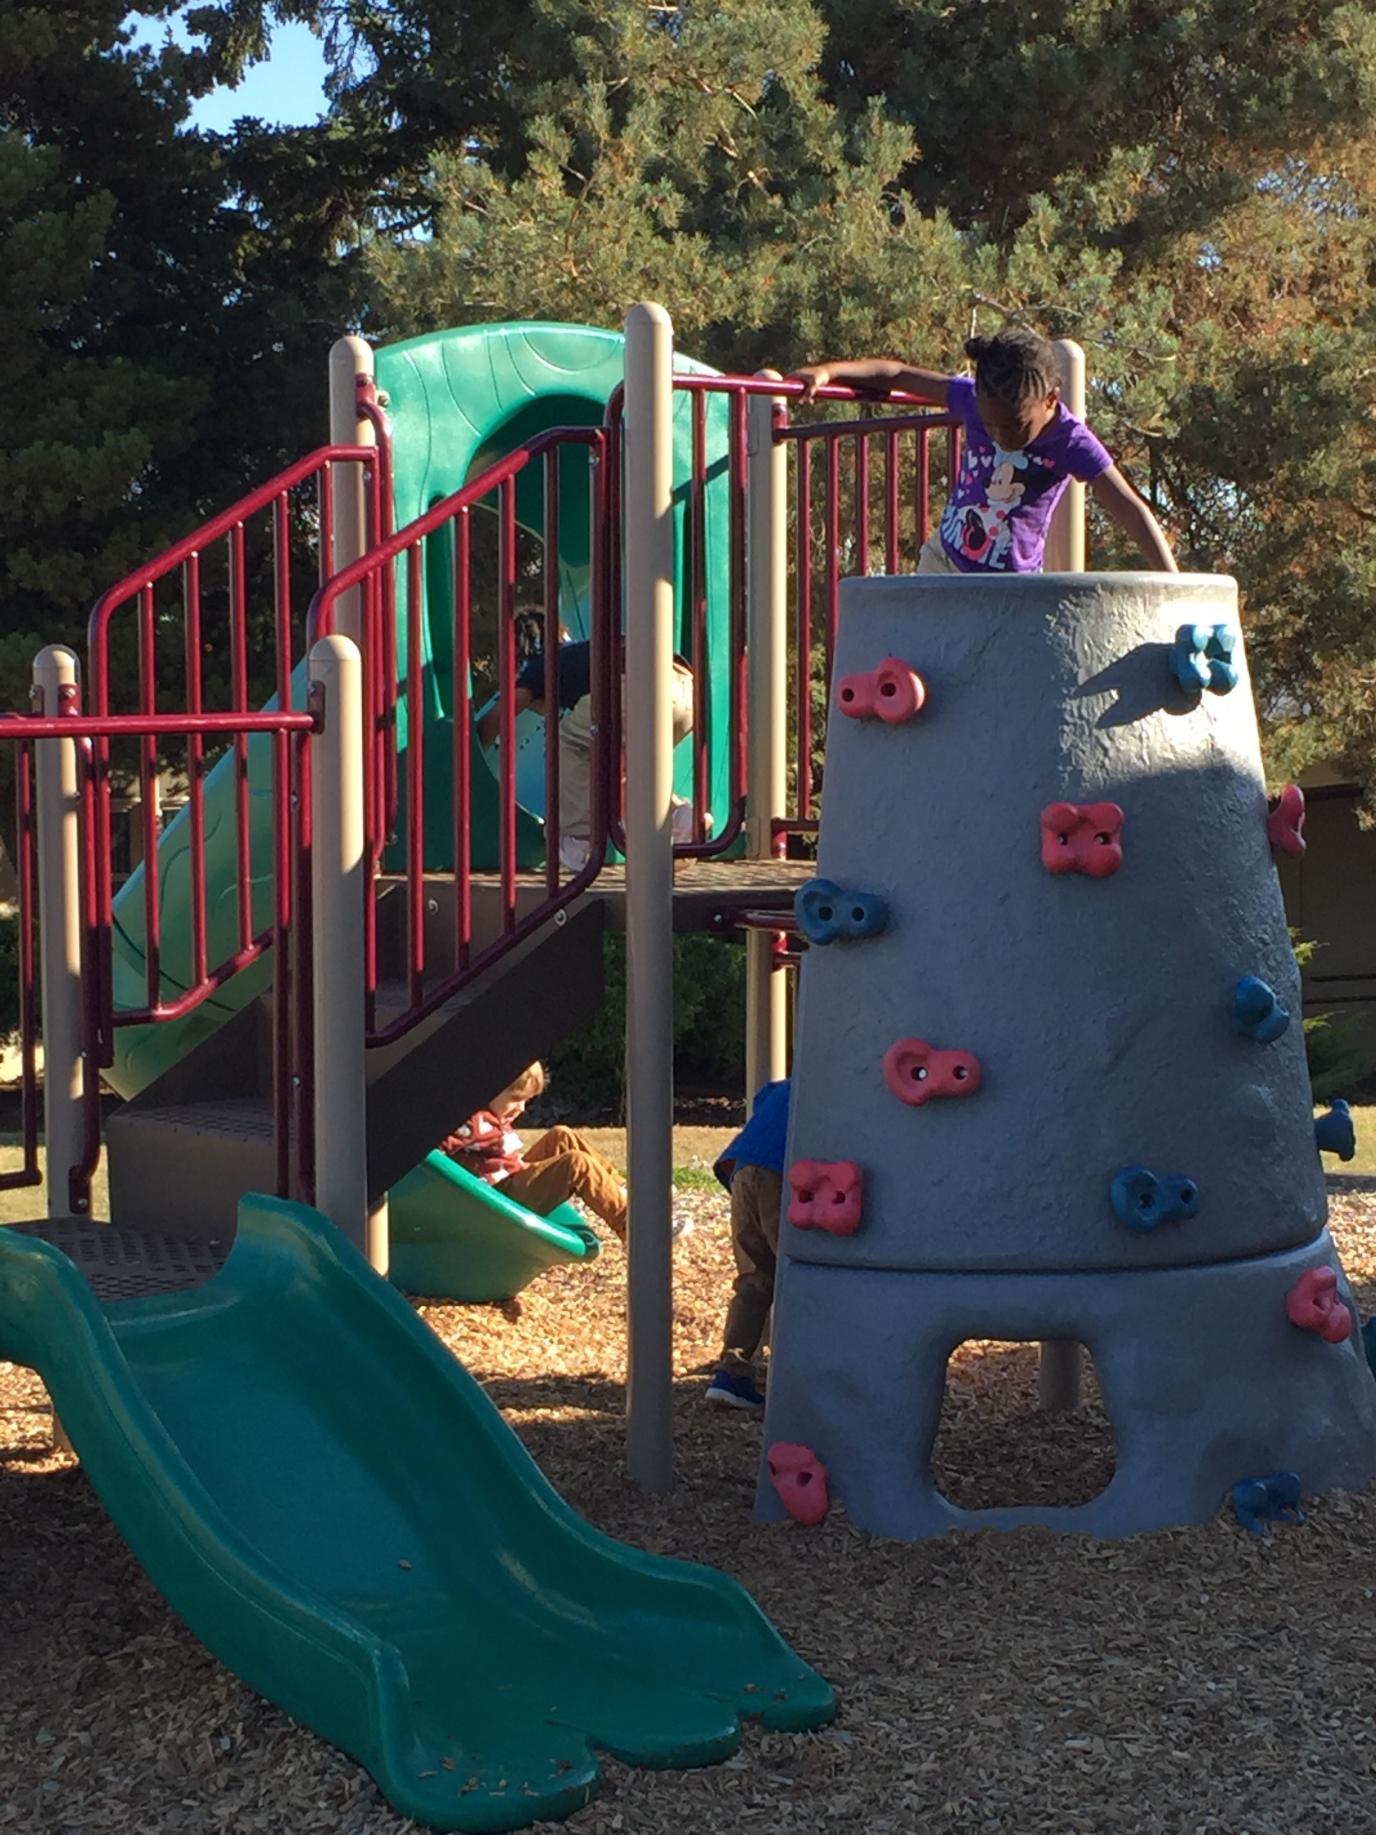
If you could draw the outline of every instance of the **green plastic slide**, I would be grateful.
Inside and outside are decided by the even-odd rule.
[[[390,1277],[403,1291],[422,1297],[470,1303],[501,1301],[511,1298],[548,1267],[567,1262],[591,1262],[602,1246],[596,1232],[570,1203],[562,1205],[545,1218],[532,1213],[436,1149],[389,1193]]]
[[[790,1651],[739,1585],[710,1569],[647,1555],[597,1533],[562,1503],[477,1385],[389,1285],[316,1212],[281,1201],[247,1197],[228,1264],[205,1287],[159,1299],[98,1304],[75,1264],[45,1243],[0,1229],[0,1356],[37,1369],[103,1503],[162,1594],[215,1654],[251,1686],[364,1764],[398,1813],[439,1830],[508,1831],[582,1807],[596,1787],[598,1750],[649,1767],[708,1765],[735,1750],[744,1717],[787,1730],[823,1725],[835,1710],[830,1687]]]

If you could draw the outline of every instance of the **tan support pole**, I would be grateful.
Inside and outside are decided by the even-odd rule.
[[[773,438],[774,397],[752,396],[749,403],[747,513],[747,850],[751,859],[768,860],[774,853],[773,821],[784,816],[786,792],[787,448]],[[753,930],[746,933],[746,1105],[762,1085],[787,1075],[787,978],[772,968],[772,934]],[[778,371],[759,372],[777,380]]]
[[[314,975],[318,996],[314,1003],[316,1205],[385,1275],[388,1265],[385,1210],[380,1231],[370,1228],[367,1187],[364,962],[364,900],[365,869],[362,724],[362,672],[359,648],[348,638],[336,632],[316,642],[309,657],[310,681],[323,700],[323,728],[311,741],[313,812],[312,871]]]
[[[1048,535],[1045,565],[1048,572],[1084,572],[1086,561],[1086,517],[1084,484],[1071,480],[1057,506]],[[1039,1400],[1046,1412],[1070,1411],[1079,1406],[1081,1398],[1081,1349],[1076,1342],[1056,1341],[1041,1344],[1039,1371]],[[1055,346],[1062,371],[1062,397],[1068,409],[1083,420],[1086,404],[1086,370],[1084,349],[1073,340],[1058,340]]]
[[[357,415],[357,377],[375,377],[374,351],[366,339],[354,334],[339,338],[331,349],[329,367],[331,443],[374,447],[377,438],[372,422]],[[368,545],[363,466],[332,467],[331,486],[334,524],[332,566],[335,572],[364,553]],[[361,651],[364,647],[361,589],[356,588],[337,599],[334,629],[351,638]],[[384,1268],[389,1226],[387,1194],[383,1194],[369,1212],[369,1234],[384,1245]]]
[[[374,373],[374,353],[364,338],[352,334],[338,339],[331,350],[329,362],[330,443],[372,447],[376,436],[371,422],[358,417],[356,407],[356,378],[361,375],[371,378]],[[367,548],[364,477],[361,464],[332,467],[333,550],[331,571],[339,571]],[[337,600],[334,626],[362,647],[362,597],[357,587]]]
[[[673,993],[672,914],[673,876],[670,800],[672,788],[672,676],[674,603],[672,495],[672,323],[660,305],[639,304],[629,312],[625,325],[624,503],[626,655],[625,738],[626,765],[628,1182],[630,1195],[628,1290],[629,1318],[627,1465],[633,1481],[653,1491],[669,1490],[673,1479],[672,1408],[672,1261]]]
[[[1053,516],[1045,551],[1045,570],[1049,572],[1084,572],[1086,564],[1086,528],[1085,485],[1072,480],[1067,486]],[[1055,347],[1062,371],[1062,398],[1067,408],[1079,418],[1084,419],[1086,404],[1086,373],[1085,352],[1076,341],[1064,339],[1056,342]]]
[[[49,1218],[72,1215],[68,1174],[82,1160],[84,1143],[83,1108],[82,942],[80,880],[80,801],[76,742],[47,738],[36,742],[36,801],[42,1017],[46,1207]],[[74,652],[63,645],[48,645],[38,654],[33,668],[34,711],[51,718],[71,708],[79,689],[79,661]]]

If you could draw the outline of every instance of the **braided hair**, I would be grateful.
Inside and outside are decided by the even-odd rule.
[[[977,387],[992,399],[1015,405],[1033,397],[1045,398],[1059,387],[1061,379],[1054,349],[1048,341],[1029,329],[1015,326],[1008,326],[992,336],[973,336],[966,341],[965,352],[975,363]]]

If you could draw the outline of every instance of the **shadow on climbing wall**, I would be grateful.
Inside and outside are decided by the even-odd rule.
[[[1083,1398],[1079,1409],[1064,1413],[1041,1413],[1038,1398],[1038,1346],[1025,1342],[968,1341],[957,1347],[948,1363],[943,1405],[932,1455],[932,1480],[951,1505],[974,1511],[1023,1505],[1066,1506],[1087,1503],[1105,1491],[1117,1468],[1114,1431],[1104,1406],[1093,1359],[1083,1350]]]

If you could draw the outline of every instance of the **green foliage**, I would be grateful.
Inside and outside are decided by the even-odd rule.
[[[1326,1013],[1304,1017],[1303,1028],[1308,1068],[1314,1100],[1319,1103],[1330,1101],[1337,1097],[1350,1097],[1376,1067],[1363,1041],[1361,1024],[1354,1016]],[[1313,939],[1305,939],[1291,932],[1296,959],[1302,970],[1323,945]]]
[[[745,971],[743,946],[700,935],[688,935],[674,939],[674,1030],[675,1076],[681,1086],[716,1093],[739,1093],[744,1083]],[[551,1102],[561,1113],[624,1113],[625,937],[608,934],[604,944],[605,998],[596,1021],[548,1055]]]

